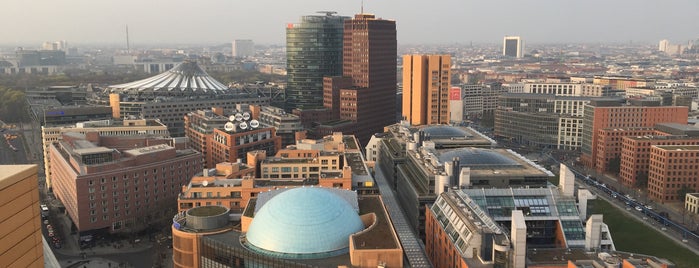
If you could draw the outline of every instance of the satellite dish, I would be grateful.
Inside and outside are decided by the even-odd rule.
[[[243,120],[248,121],[246,120],[250,120],[251,116],[250,113],[246,112],[245,112],[242,114]]]
[[[243,117],[241,113],[236,113],[234,117],[235,117],[235,121],[242,121]]]
[[[246,122],[242,122],[238,125],[242,130],[243,128],[243,130],[248,128],[248,126]]]
[[[208,181],[206,180],[205,179],[202,183],[202,184],[204,187],[208,186]]]
[[[229,116],[229,121],[235,121],[235,119],[236,119],[234,115],[230,115],[232,116]]]
[[[261,125],[260,124],[258,120],[254,120],[254,119],[250,121],[249,126],[252,128],[257,128]]]
[[[224,130],[227,131],[232,131],[235,127],[235,125],[231,122],[229,122],[224,125]]]

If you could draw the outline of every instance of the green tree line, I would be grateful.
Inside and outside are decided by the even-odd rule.
[[[7,88],[0,87],[0,120],[1,120],[7,123],[17,123],[23,120],[26,115],[27,102],[26,101],[24,92]]]

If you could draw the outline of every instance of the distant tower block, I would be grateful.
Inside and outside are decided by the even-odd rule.
[[[523,56],[523,52],[522,54],[523,47],[521,38],[518,36],[506,36],[504,37],[503,46],[503,55],[506,56],[520,58],[524,57]]]

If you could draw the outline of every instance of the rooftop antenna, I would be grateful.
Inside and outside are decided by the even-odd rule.
[[[361,7],[360,14],[364,14],[363,10],[363,6],[364,0],[362,0],[361,3]]]
[[[127,49],[127,53],[131,54],[130,53],[130,47],[129,36],[128,25],[126,25],[126,39]]]

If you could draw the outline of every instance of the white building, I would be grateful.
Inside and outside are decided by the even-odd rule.
[[[232,53],[233,57],[240,58],[249,57],[254,56],[254,44],[252,40],[234,40],[232,43]]]

